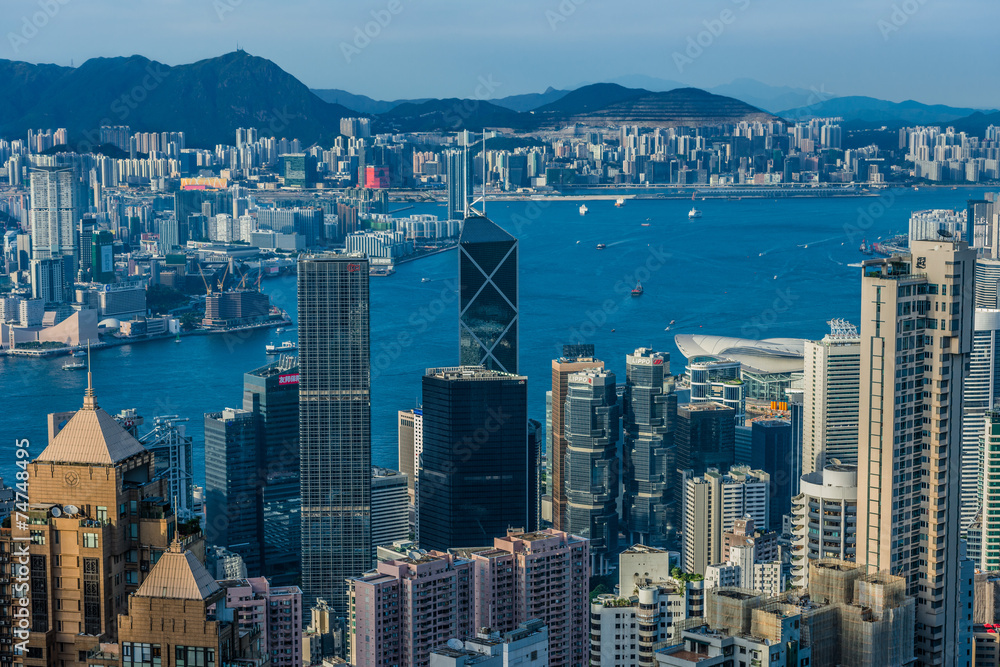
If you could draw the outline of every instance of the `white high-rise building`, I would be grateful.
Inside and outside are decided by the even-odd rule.
[[[770,477],[765,471],[752,470],[747,466],[735,466],[725,475],[714,469],[710,469],[702,476],[684,478],[683,537],[683,559],[685,572],[704,575],[707,565],[722,562],[723,533],[732,530],[736,520],[749,515],[757,525],[767,525],[769,507]]]
[[[972,300],[975,253],[962,241],[910,241],[910,255],[864,261],[861,304],[861,375],[857,563],[906,578],[908,593],[917,597],[916,654],[920,665],[969,665],[969,639],[971,635],[961,581],[964,555],[960,551],[960,519],[962,383],[972,351],[973,315]]]
[[[830,322],[831,332],[819,341],[807,341],[804,346],[804,378],[802,456],[802,473],[820,471],[832,458],[844,463],[856,463],[858,454],[858,416],[861,344],[856,327],[843,320],[834,320]]]
[[[374,554],[379,546],[389,546],[395,542],[409,539],[408,482],[407,475],[392,469],[372,467],[371,503],[372,509],[371,529],[372,549]]]
[[[961,520],[963,529],[967,528],[975,518],[981,507],[980,481],[981,441],[984,431],[987,410],[993,408],[1000,397],[1000,310],[976,308],[974,318],[973,344],[969,372],[963,383],[962,424]]]
[[[37,166],[30,170],[31,207],[29,213],[30,230],[32,238],[32,259],[43,260],[77,256],[75,229],[82,210],[83,203],[80,199],[79,186],[73,166]],[[66,267],[67,275],[76,275],[76,260],[72,265]]]
[[[808,584],[809,562],[824,558],[855,559],[857,520],[857,466],[831,463],[822,470],[803,474],[800,480],[800,493],[793,500],[791,567],[792,585],[798,588],[805,588]]]

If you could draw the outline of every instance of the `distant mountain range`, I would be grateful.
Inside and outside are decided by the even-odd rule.
[[[789,120],[805,120],[818,117],[841,117],[848,122],[878,123],[892,125],[945,124],[981,112],[975,109],[954,107],[943,105],[929,105],[911,100],[897,103],[864,96],[846,96],[819,101],[810,105],[781,111],[777,114]]]
[[[491,128],[525,131],[581,126],[638,125],[650,128],[784,118],[794,120],[820,116],[840,116],[854,123],[945,123],[980,135],[987,125],[1000,122],[996,112],[908,102],[896,103],[864,97],[827,98],[825,93],[789,87],[774,87],[744,78],[708,91],[686,87],[674,81],[642,76],[622,77],[618,82],[587,84],[572,90],[548,89],[542,93],[509,96],[490,100],[432,99],[382,101],[336,89],[312,90],[267,59],[240,51],[174,68],[140,56],[90,59],[77,68],[0,60],[0,135],[11,138],[24,137],[28,129],[67,127],[73,146],[97,144],[96,130],[101,124],[129,125],[133,131],[185,131],[190,147],[212,147],[219,143],[232,143],[236,127],[254,127],[266,134],[328,145],[339,132],[339,122],[342,117],[362,115],[372,118],[375,131],[452,131]],[[777,115],[761,109],[787,109]]]

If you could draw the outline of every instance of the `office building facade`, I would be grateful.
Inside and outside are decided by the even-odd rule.
[[[372,517],[371,528],[373,554],[378,546],[391,546],[394,542],[407,540],[410,533],[407,488],[407,476],[398,471],[379,467],[372,467]]]
[[[506,534],[509,527],[529,529],[531,520],[529,516],[531,481],[536,474],[528,446],[527,378],[474,366],[450,368],[428,369],[422,381],[423,406],[422,413],[423,439],[418,488],[418,541],[422,548],[443,550],[454,547],[481,545]]]
[[[461,365],[472,366],[481,365],[489,369],[516,374],[518,366],[518,339],[519,333],[518,300],[518,242],[515,238],[485,217],[475,216],[464,220],[459,241],[459,357]]]
[[[347,614],[348,603],[345,579],[359,575],[371,568],[371,423],[369,303],[369,265],[364,256],[325,254],[300,257],[298,266],[299,398],[302,570],[302,588],[308,604],[321,597],[339,614]]]
[[[301,514],[299,433],[299,368],[295,357],[287,356],[244,374],[243,410],[254,413],[259,450],[262,457],[259,468],[263,524],[264,573],[275,586],[292,585],[300,579]]]
[[[590,542],[591,572],[603,574],[611,564],[618,550],[619,525],[617,503],[620,482],[618,448],[620,421],[620,406],[617,395],[615,374],[607,370],[589,369],[568,376],[566,401],[563,407],[565,414],[566,459],[565,463],[567,504],[566,517],[567,532],[587,538]]]
[[[792,585],[799,588],[807,587],[810,563],[825,558],[837,558],[843,560],[854,560],[856,555],[858,478],[856,465],[829,463],[822,471],[805,473],[800,480],[800,492],[793,500],[792,542],[791,549],[791,569]]]
[[[674,499],[671,488],[676,482],[676,453],[674,440],[677,415],[677,399],[674,390],[674,378],[670,375],[668,354],[641,348],[626,357],[626,380],[623,402],[624,466],[623,519],[632,543],[662,545],[670,539],[676,527]]]
[[[751,467],[767,472],[770,478],[770,494],[768,527],[782,533],[783,517],[791,514],[791,498],[798,494],[799,479],[802,473],[801,460],[801,451],[793,447],[792,428],[790,422],[778,419],[758,418],[752,422],[752,446]]]
[[[228,408],[220,412],[205,414],[204,429],[205,436],[206,502],[207,521],[206,535],[210,545],[223,547],[242,556],[250,576],[261,576],[264,569],[264,526],[260,467],[266,463],[259,445],[255,415],[252,411]]]
[[[986,413],[995,406],[1000,396],[1000,310],[976,308],[974,318],[974,329],[969,372],[963,381],[962,426],[961,512],[962,528],[967,528],[981,511],[983,502],[980,471],[982,459],[985,454],[981,442],[984,436],[984,429],[988,422]]]
[[[552,505],[552,525],[557,530],[566,530],[566,509],[568,505],[566,461],[567,445],[565,419],[565,404],[568,392],[568,379],[571,374],[590,368],[603,369],[604,362],[594,358],[594,345],[564,345],[562,357],[552,361],[552,385],[550,402],[551,406],[549,428],[551,447],[546,449],[550,469]]]

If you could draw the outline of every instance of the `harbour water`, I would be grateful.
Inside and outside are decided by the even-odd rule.
[[[751,337],[823,337],[829,319],[841,317],[859,323],[860,270],[847,265],[861,261],[858,244],[906,231],[910,211],[931,208],[964,208],[967,199],[981,196],[983,189],[923,188],[919,191],[884,190],[879,197],[711,200],[695,202],[704,217],[689,221],[690,200],[630,200],[618,209],[611,200],[589,202],[587,216],[579,215],[579,201],[503,202],[488,205],[487,215],[520,239],[520,372],[529,377],[530,416],[543,422],[552,361],[564,343],[594,343],[597,355],[624,381],[625,355],[640,346],[669,351],[674,373],[683,371],[683,361],[672,341],[676,333],[700,333]],[[113,414],[134,407],[147,419],[167,413],[189,418],[188,431],[195,438],[197,484],[204,481],[202,427],[203,413],[242,405],[242,374],[267,362],[264,346],[297,337],[296,328],[280,335],[271,329],[235,335],[197,336],[117,347],[93,353],[94,380],[99,405]],[[396,467],[396,411],[417,405],[424,368],[457,364],[457,256],[450,251],[398,266],[394,276],[371,278],[372,403],[373,463]],[[4,394],[3,444],[0,448],[0,473],[9,484],[15,471],[14,439],[29,438],[34,456],[46,445],[46,413],[79,409],[86,383],[86,372],[61,370],[66,358],[32,359],[0,357],[0,385]],[[273,302],[296,318],[295,277],[284,277],[263,283]],[[417,205],[410,213],[445,213],[441,206]],[[629,292],[640,279],[645,293],[634,299]]]

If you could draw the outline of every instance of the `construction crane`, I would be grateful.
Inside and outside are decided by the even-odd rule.
[[[231,264],[227,263],[226,268],[223,274],[222,278],[219,282],[219,289],[221,293],[225,291],[224,287],[224,283],[229,271],[230,265]]]
[[[209,296],[212,294],[212,288],[206,278],[202,269],[201,263],[199,262],[198,266],[200,274],[202,278],[206,288],[206,295]]]

